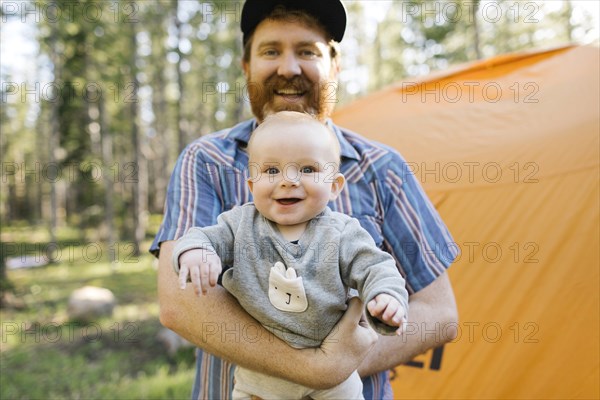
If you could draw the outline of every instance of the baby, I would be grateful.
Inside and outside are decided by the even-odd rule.
[[[239,302],[244,309],[275,335],[295,348],[319,347],[344,313],[350,289],[356,289],[367,310],[367,320],[378,333],[387,335],[400,334],[406,318],[408,299],[405,283],[390,255],[378,248],[367,231],[362,228],[357,220],[331,210],[327,203],[335,200],[345,185],[345,177],[340,171],[340,146],[337,137],[327,126],[306,114],[284,110],[266,118],[252,134],[247,150],[249,158],[247,182],[254,201],[220,214],[216,225],[200,228],[192,228],[177,242],[173,257],[173,264],[183,290],[190,279],[197,294],[207,294],[210,287],[215,285],[224,265],[232,267],[223,271],[222,284]],[[255,396],[265,399],[310,397],[314,399],[362,399],[362,383],[356,370],[346,381],[331,389],[317,390],[236,366],[233,399],[248,399]]]

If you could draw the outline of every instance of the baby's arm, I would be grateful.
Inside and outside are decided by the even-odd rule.
[[[405,281],[400,273],[392,256],[378,248],[369,233],[361,227],[357,219],[350,219],[346,225],[340,241],[340,269],[345,283],[352,288],[356,288],[368,311],[367,319],[369,323],[379,334],[386,335],[402,334],[403,319],[407,318],[408,308],[408,294]]]
[[[217,219],[217,224],[211,226],[190,228],[175,244],[172,256],[172,265],[179,278],[179,286],[185,290],[186,282],[191,281],[197,295],[206,294],[209,288],[216,286],[218,278],[222,270],[222,263],[230,266],[233,262],[233,251],[235,238],[233,233],[239,223],[243,211],[241,206],[223,213]]]
[[[191,281],[196,295],[207,294],[208,288],[216,286],[219,275],[222,269],[221,260],[215,252],[208,250],[195,248],[183,252],[179,257],[179,283],[181,289],[185,289],[187,281]]]
[[[398,327],[396,332],[399,336],[404,329],[404,325],[406,322],[406,311],[402,304],[392,296],[384,293],[381,293],[373,298],[367,305],[367,309],[371,316],[380,320],[386,324],[386,325]]]

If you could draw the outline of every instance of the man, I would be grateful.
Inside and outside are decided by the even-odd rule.
[[[193,398],[229,398],[232,385],[232,363],[317,389],[326,389],[343,382],[356,368],[363,379],[365,399],[392,398],[387,370],[433,347],[454,339],[457,316],[452,289],[445,271],[457,254],[445,251],[452,239],[404,161],[395,151],[337,127],[328,120],[334,105],[330,96],[339,72],[339,53],[337,44],[343,37],[346,19],[344,7],[339,0],[248,0],[244,5],[241,24],[244,40],[243,68],[247,79],[252,110],[256,118],[226,130],[200,138],[187,147],[179,158],[169,185],[164,220],[151,248],[155,254],[159,251],[159,285],[160,317],[163,324],[200,347]],[[379,337],[361,322],[362,304],[351,300],[347,312],[319,349],[294,349],[271,335],[246,313],[222,287],[215,287],[208,296],[196,297],[191,289],[182,295],[171,264],[173,240],[179,238],[189,227],[213,225],[219,213],[250,201],[251,196],[245,184],[247,159],[245,148],[251,133],[267,114],[283,110],[305,111],[328,123],[337,135],[342,151],[342,173],[348,177],[346,193],[331,204],[331,208],[357,218],[379,246],[393,255],[406,281],[410,297],[408,321],[417,330],[400,337]]]

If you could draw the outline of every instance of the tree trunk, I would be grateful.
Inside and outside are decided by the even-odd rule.
[[[118,257],[118,250],[116,242],[114,219],[114,177],[108,173],[104,173],[103,178],[105,186],[105,199],[104,222],[106,233],[104,238],[107,243],[109,261],[114,268],[116,262]],[[109,122],[107,112],[104,103],[104,98],[101,98],[98,103],[99,118],[101,129],[101,145],[102,163],[106,170],[113,167],[113,142],[111,133],[109,130]]]
[[[55,100],[51,102],[50,123],[50,130],[48,151],[49,161],[50,165],[56,165],[56,155],[60,142],[60,119],[59,113],[60,103],[63,93],[56,93]],[[56,243],[57,239],[56,233],[58,224],[57,212],[58,214],[57,189],[58,180],[52,180],[50,183],[50,221],[49,225],[50,237],[50,243]],[[59,82],[61,78],[61,71],[60,58],[57,52],[58,32],[57,24],[51,24],[51,52],[50,56],[54,69],[54,78],[55,82]]]
[[[139,100],[137,95],[139,87],[139,83],[137,79],[137,45],[135,24],[131,24],[132,28],[131,37],[131,75],[136,93],[130,107],[131,125],[131,130],[134,158],[135,178],[133,184],[133,201],[134,253],[137,257],[140,253],[141,244],[145,236],[147,221],[147,195],[148,191],[147,172],[147,163],[143,153],[143,143],[138,123],[138,114]]]
[[[472,2],[471,13],[472,13],[471,17],[473,22],[473,38],[474,42],[473,45],[477,60],[482,59],[481,47],[480,40],[480,36],[478,20],[477,15],[478,17],[479,4],[479,0]]]
[[[572,43],[573,41],[573,33],[574,27],[572,23],[571,22],[571,18],[573,10],[573,8],[571,0],[566,0],[564,3],[566,8],[564,21],[565,20],[566,24],[565,29],[566,27],[567,36]]]
[[[181,68],[182,54],[178,46],[175,50],[178,56],[178,59],[176,65],[176,75],[179,95],[175,103],[175,114],[178,139],[178,153],[182,152],[187,143],[184,127],[184,122],[182,116],[182,103],[184,87],[183,82],[183,76]],[[173,7],[173,13],[174,23],[178,37],[178,44],[181,40],[181,21],[178,15],[179,5],[179,0],[174,0]]]

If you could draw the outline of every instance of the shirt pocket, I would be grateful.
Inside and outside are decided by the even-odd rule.
[[[362,228],[366,230],[371,236],[378,247],[381,248],[383,243],[382,227],[382,221],[378,220],[376,217],[368,215],[351,215],[358,220]]]

